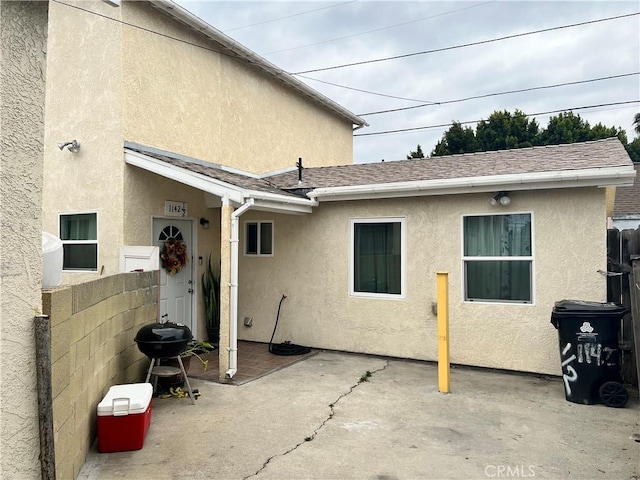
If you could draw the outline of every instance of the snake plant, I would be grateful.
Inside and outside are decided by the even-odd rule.
[[[202,275],[202,288],[204,303],[204,309],[207,329],[210,341],[217,344],[219,339],[220,319],[220,275],[219,268],[214,270],[212,266],[210,253],[205,271]]]

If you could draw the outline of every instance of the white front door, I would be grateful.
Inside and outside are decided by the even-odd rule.
[[[166,242],[178,241],[183,243],[186,248],[187,263],[175,273],[171,275],[163,265],[162,257],[160,261],[160,297],[159,312],[161,319],[167,314],[167,319],[172,322],[184,324],[193,331],[194,327],[192,319],[192,300],[194,291],[193,274],[193,250],[192,232],[193,222],[189,220],[170,219],[153,219],[153,244],[160,247],[161,255]]]

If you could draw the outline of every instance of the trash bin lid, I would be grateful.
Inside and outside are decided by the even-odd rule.
[[[616,315],[623,315],[628,311],[624,306],[610,302],[605,303],[575,300],[563,300],[555,303],[554,309],[554,313],[574,313],[578,314],[585,313],[596,313]]]

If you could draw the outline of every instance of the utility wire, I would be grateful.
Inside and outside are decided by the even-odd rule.
[[[479,99],[510,94],[526,92],[575,85],[620,78],[637,75],[640,75],[640,71],[623,74],[596,78],[592,79],[568,82],[520,89],[491,93],[467,97],[459,99],[437,102],[431,102],[420,105],[363,113],[357,115],[361,117],[408,110],[437,105],[443,105],[463,102],[471,100]],[[376,94],[379,95],[394,98],[400,98],[382,94]],[[375,92],[363,92],[375,94]],[[349,87],[342,87],[347,88],[352,89]]]
[[[261,25],[278,21],[285,19],[301,16],[311,13],[344,5],[356,2],[357,0],[351,0],[344,2],[340,3],[322,7],[282,17],[274,19],[268,20],[263,21],[255,23],[232,28],[223,30],[225,33],[233,31],[251,27]]]
[[[297,75],[301,78],[337,87],[383,97],[417,102],[421,102],[422,105],[411,106],[407,107],[377,111],[358,114],[358,116],[366,116],[420,108],[428,106],[439,105],[462,102],[469,100],[522,92],[558,87],[562,86],[592,82],[602,80],[619,78],[634,75],[640,74],[640,71],[631,73],[593,79],[563,83],[559,84],[544,86],[532,87],[524,89],[514,90],[487,94],[446,101],[431,101],[402,97],[365,90],[318,79],[304,75]]]
[[[600,19],[548,28],[491,39],[452,46],[400,55],[382,58],[332,66],[295,72],[290,75],[298,75],[317,72],[375,63],[428,54],[446,51],[485,44],[542,33],[581,26],[619,19],[639,15],[640,12],[633,13]]]
[[[447,15],[469,9],[474,8],[491,3],[494,3],[498,0],[491,0],[489,1],[453,10],[430,16],[417,19],[401,23],[379,28],[358,33],[326,40],[300,46],[263,53],[265,55],[269,55],[301,49],[309,47],[338,41],[359,36],[377,32],[411,24]]]
[[[430,104],[435,105],[440,103],[437,102],[431,102],[426,100],[422,100],[403,97],[386,94],[379,93],[370,91],[347,86],[334,83],[317,79],[303,75],[298,75],[299,77],[325,84],[334,86],[350,90],[369,94],[383,97],[397,99]],[[419,105],[420,107],[425,105]],[[409,107],[412,108],[417,108],[415,107]]]
[[[466,121],[435,125],[416,127],[401,129],[359,134],[354,134],[354,137],[374,136],[378,135],[399,133],[413,131],[437,128],[450,127],[456,124],[464,125],[478,123],[484,120],[480,120]],[[593,108],[618,105],[623,105],[636,103],[640,103],[640,99],[637,100],[609,103],[568,108],[558,110],[554,110],[521,115],[525,117],[532,117],[549,114]]]

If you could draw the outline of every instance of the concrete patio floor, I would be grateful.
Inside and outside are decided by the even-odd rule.
[[[629,437],[640,432],[640,407],[635,397],[625,409],[614,409],[599,405],[581,405],[565,402],[562,380],[455,367],[451,376],[451,394],[444,395],[437,392],[437,367],[432,364],[322,351],[313,357],[239,387],[193,380],[191,385],[203,394],[192,406],[187,398],[154,399],[151,424],[143,450],[102,454],[93,449],[78,478],[86,480],[131,479],[365,479],[369,480],[525,478],[634,479],[640,475],[640,444]],[[367,381],[360,381],[367,371],[372,373]]]

